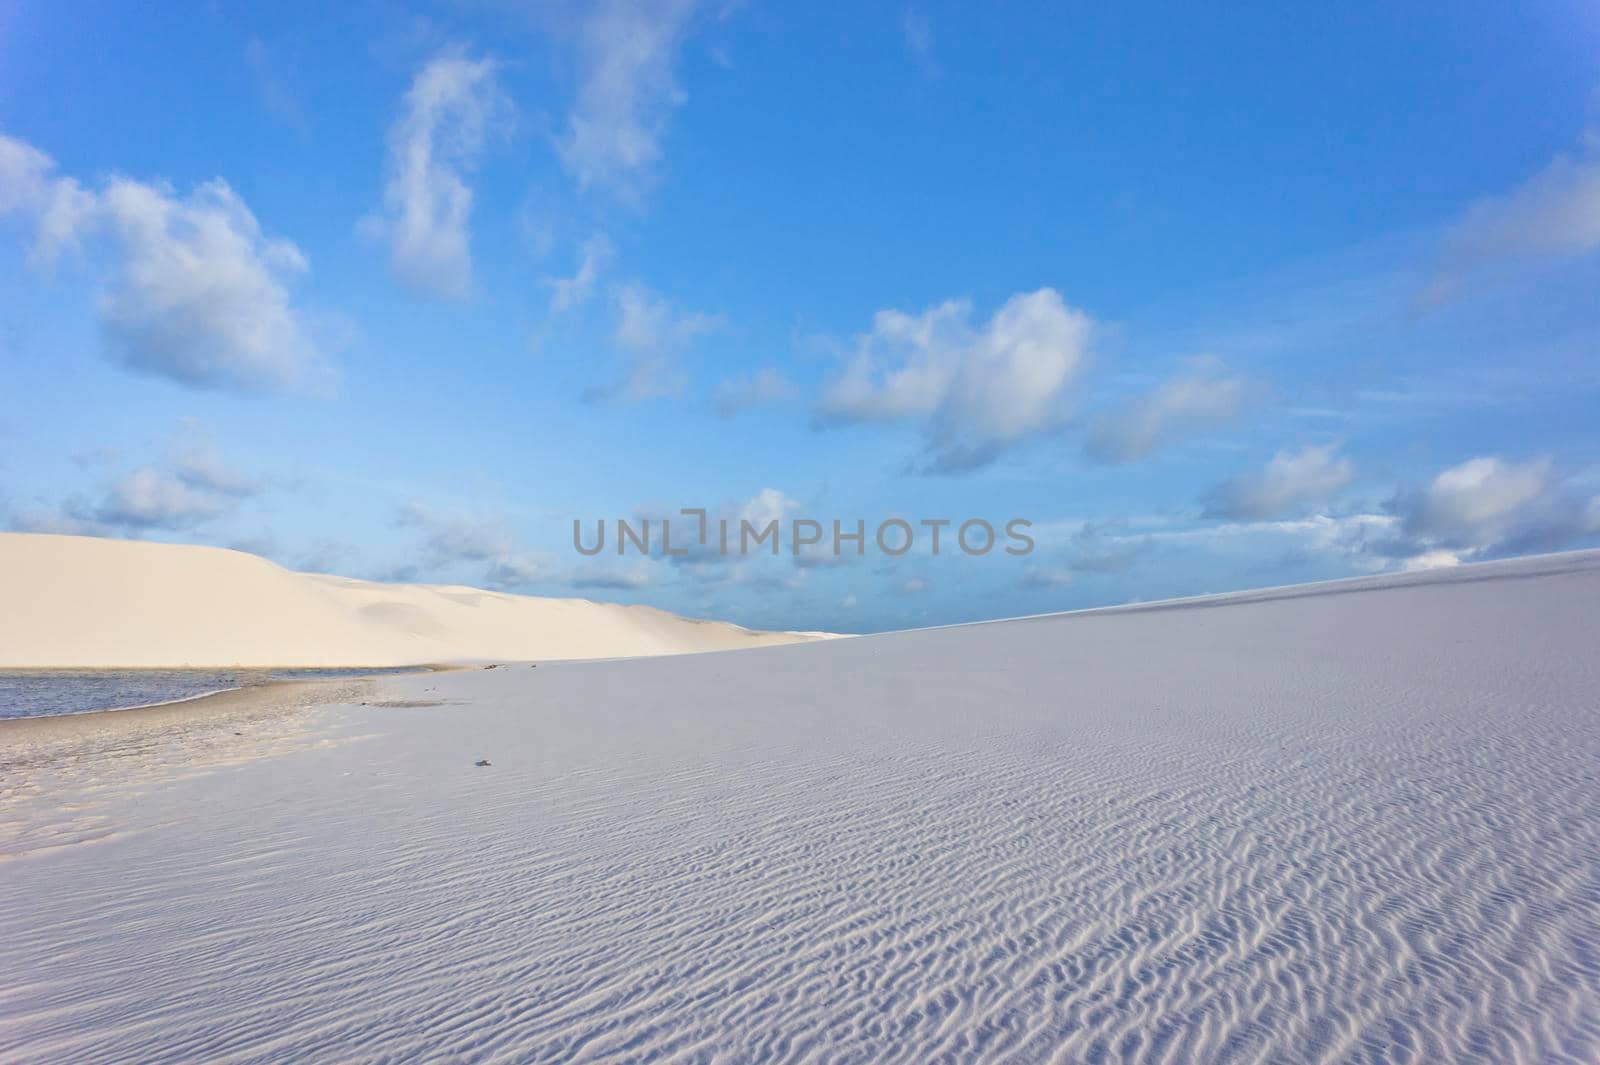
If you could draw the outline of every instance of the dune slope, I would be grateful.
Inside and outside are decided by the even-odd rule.
[[[489,659],[569,659],[654,655],[766,645],[810,638],[803,634],[759,633],[726,623],[686,619],[650,608],[512,595],[464,587],[389,584],[291,572],[257,556],[225,549],[54,535],[0,534],[0,668],[242,666],[379,666]]]
[[[79,789],[20,788],[12,817],[46,811],[98,818],[94,845],[55,847],[1,863],[0,1057],[10,1061],[185,1060],[466,1060],[490,1062],[1597,1062],[1600,1052],[1600,552],[1216,600],[896,634],[746,652],[387,678],[390,705],[324,709],[311,747],[176,780],[122,757]]]

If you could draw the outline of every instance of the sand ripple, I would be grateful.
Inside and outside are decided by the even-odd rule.
[[[338,726],[377,738],[283,755],[160,790],[114,820],[139,834],[6,863],[0,914],[0,1058],[22,1061],[458,1060],[556,1062],[1594,1062],[1600,1059],[1600,663],[1593,650],[1600,584],[1593,561],[1549,575],[1178,610],[1061,618],[723,655],[453,674],[427,679],[450,704],[432,709],[344,708]],[[419,681],[387,683],[404,700]]]

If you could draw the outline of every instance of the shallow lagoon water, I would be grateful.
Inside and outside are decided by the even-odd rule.
[[[304,680],[390,674],[415,670],[385,668],[381,669],[290,669],[50,670],[14,671],[0,670],[0,719],[68,714],[140,706],[186,699],[278,680]]]

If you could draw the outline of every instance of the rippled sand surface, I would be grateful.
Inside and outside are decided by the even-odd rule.
[[[465,672],[375,681],[385,698],[291,718],[314,741],[179,773],[173,759],[112,758],[104,741],[51,785],[18,789],[0,815],[99,817],[112,829],[76,846],[15,847],[0,865],[0,1060],[366,1060],[804,1062],[1597,1062],[1600,1040],[1600,555],[1588,552],[1404,578],[725,654]],[[13,777],[59,770],[60,747],[45,760],[14,762]]]

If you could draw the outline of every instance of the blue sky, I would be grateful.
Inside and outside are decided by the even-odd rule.
[[[333,16],[232,5],[0,5],[0,517],[8,528],[239,546],[296,568],[636,602],[755,625],[858,631],[969,620],[1419,567],[1600,542],[1600,15],[1591,4],[1345,6],[1214,11],[1187,5],[727,5],[657,4],[352,3]],[[572,521],[669,515],[681,507],[760,518],[1032,521],[1036,550],[1022,557],[914,550],[901,557],[585,558],[572,549]]]

